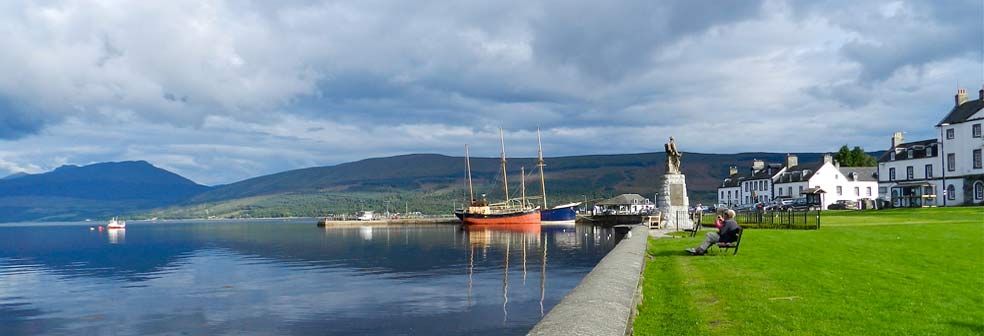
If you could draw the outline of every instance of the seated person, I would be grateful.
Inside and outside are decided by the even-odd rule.
[[[718,232],[708,232],[703,242],[698,247],[685,250],[693,255],[701,255],[705,254],[708,248],[712,245],[719,242],[733,242],[737,240],[737,234],[739,227],[736,221],[734,220],[735,214],[734,210],[729,209],[723,212],[723,222],[718,227]],[[715,224],[719,224],[717,220]]]

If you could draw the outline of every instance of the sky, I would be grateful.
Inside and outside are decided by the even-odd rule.
[[[142,160],[210,186],[286,170],[413,153],[435,153],[462,157],[467,143],[473,156],[499,156],[499,127],[504,130],[507,156],[536,156],[536,129],[541,128],[545,156],[658,152],[672,135],[681,151],[706,153],[835,151],[844,144],[874,151],[888,148],[893,131],[903,131],[907,141],[935,138],[934,125],[952,109],[957,88],[965,88],[975,100],[984,80],[984,0],[926,1],[569,1],[239,1],[205,0],[135,1],[98,0],[94,1],[0,1],[0,174],[44,172],[66,164],[82,165],[109,161]]]

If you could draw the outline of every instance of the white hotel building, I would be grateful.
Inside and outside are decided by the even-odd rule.
[[[966,205],[984,205],[984,165],[982,165],[982,151],[984,151],[984,137],[981,132],[984,118],[984,89],[978,91],[978,100],[969,100],[965,90],[960,89],[955,97],[955,106],[936,126],[938,138],[905,143],[901,132],[896,132],[892,138],[892,144],[888,151],[880,158],[878,163],[879,193],[880,198],[889,201],[896,207],[949,206]]]

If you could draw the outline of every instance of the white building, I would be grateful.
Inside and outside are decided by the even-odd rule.
[[[795,163],[795,156],[787,156],[787,164],[795,164],[786,169],[775,181],[776,196],[793,198],[804,197],[804,193],[815,192],[821,189],[823,193],[819,201],[824,209],[838,201],[848,201],[861,202],[866,199],[873,200],[878,197],[878,181],[876,177],[877,167],[841,167],[835,162],[830,154],[824,154],[822,162],[802,166]],[[789,157],[793,158],[791,163]]]
[[[718,188],[718,204],[734,207],[759,203],[768,203],[774,198],[773,189],[773,182],[777,176],[783,172],[785,168],[782,164],[766,164],[764,161],[755,159],[747,172],[740,173],[737,167],[731,166],[729,174]]]
[[[984,151],[984,137],[981,129],[984,122],[984,89],[980,90],[977,100],[969,100],[965,90],[960,89],[955,97],[955,106],[936,126],[938,138],[905,143],[901,132],[896,132],[892,139],[892,146],[879,160],[878,170],[880,198],[892,202],[893,206],[902,207],[972,205],[984,205],[984,165],[982,165],[982,151]]]
[[[766,164],[759,160],[753,161],[752,170],[741,175],[735,167],[731,167],[731,174],[726,178],[718,189],[719,205],[740,206],[758,203],[767,203],[777,198],[799,198],[823,193],[817,201],[826,209],[829,205],[841,200],[860,202],[865,199],[875,199],[878,195],[878,182],[876,177],[877,167],[839,167],[833,160],[831,154],[825,154],[822,162],[813,164],[799,165],[797,155],[787,154],[786,161],[782,164]]]

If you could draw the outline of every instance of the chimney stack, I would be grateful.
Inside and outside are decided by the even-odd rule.
[[[752,168],[753,172],[758,171],[759,171],[765,168],[765,162],[762,160],[757,159],[753,159]]]
[[[798,158],[796,155],[792,154],[787,154],[786,157],[786,162],[785,162],[787,169],[790,169],[798,165]]]
[[[738,170],[737,166],[730,166],[729,169],[729,176],[733,176],[738,174]]]
[[[983,86],[981,90],[979,90],[979,98],[983,103],[984,101],[984,88]]]
[[[826,153],[824,154],[823,155],[823,162],[826,163],[833,163],[833,157],[830,153]]]
[[[902,132],[895,132],[892,139],[892,144],[891,149],[895,150],[894,149],[903,143],[904,139],[903,134]]]
[[[967,96],[966,91],[965,89],[958,89],[958,91],[955,97],[955,100],[956,106],[960,106],[968,100]]]

